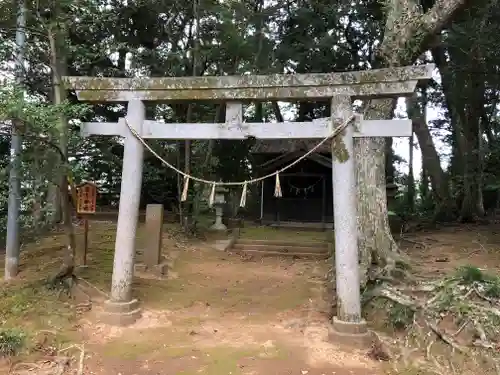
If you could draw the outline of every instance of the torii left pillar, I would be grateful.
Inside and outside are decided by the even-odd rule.
[[[100,318],[106,323],[116,325],[127,325],[136,321],[141,315],[139,301],[132,296],[132,287],[134,268],[135,244],[138,221],[143,169],[143,159],[144,149],[140,141],[129,131],[125,136],[120,198],[114,257],[111,292],[110,299],[104,303],[104,311]],[[141,100],[130,100],[128,105],[126,118],[130,126],[140,134],[145,117],[145,106]]]

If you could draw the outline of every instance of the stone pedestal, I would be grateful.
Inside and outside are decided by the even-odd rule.
[[[117,302],[109,300],[105,301],[103,311],[100,315],[100,319],[103,323],[111,325],[120,326],[124,326],[129,325],[133,323],[138,320],[141,316],[141,310],[139,302],[136,298],[132,300],[127,302]]]
[[[154,276],[161,278],[167,276],[168,272],[168,266],[166,262],[162,262],[162,263],[154,265],[148,266],[147,264],[143,263],[136,263],[135,266],[135,272],[140,273],[149,273],[153,275]]]
[[[342,321],[335,317],[334,316],[330,333],[330,339],[335,342],[348,345],[362,348],[369,347],[372,342],[372,335],[367,326],[366,321],[362,320],[359,322],[346,322]]]
[[[216,218],[215,222],[210,228],[211,230],[222,231],[226,231],[227,229],[226,225],[223,224],[222,219],[223,214],[223,210],[222,206],[216,206],[215,208],[216,214]]]

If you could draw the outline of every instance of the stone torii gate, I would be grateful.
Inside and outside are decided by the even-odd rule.
[[[128,102],[126,121],[143,139],[243,139],[249,137],[264,139],[324,139],[337,127],[353,116],[352,100],[379,97],[395,97],[412,95],[419,80],[430,79],[435,65],[425,65],[342,73],[251,76],[221,76],[162,78],[111,78],[65,77],[66,88],[75,90],[79,100],[95,102]],[[332,162],[334,206],[335,254],[338,310],[333,322],[333,332],[341,336],[365,337],[367,333],[366,324],[361,317],[356,216],[356,186],[353,153],[353,137],[382,137],[411,136],[411,120],[377,120],[365,121],[359,115],[332,143]],[[136,234],[143,166],[143,145],[131,132],[123,118],[116,123],[85,123],[82,127],[82,134],[86,136],[95,134],[124,137],[124,150],[121,189],[110,300],[106,302],[103,317],[110,324],[128,324],[136,320],[141,313],[138,301],[132,298],[132,288]],[[327,98],[331,99],[331,117],[310,122],[258,123],[243,123],[241,101],[297,100]],[[226,123],[217,124],[167,124],[145,119],[145,101],[156,101],[167,102],[196,100],[222,101],[227,103]]]

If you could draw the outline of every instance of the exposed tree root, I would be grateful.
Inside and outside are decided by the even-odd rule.
[[[399,240],[402,242],[407,242],[412,244],[419,248],[424,249],[426,249],[430,246],[424,242],[411,239],[402,235],[400,235]]]
[[[47,282],[47,287],[51,289],[58,289],[60,294],[64,292],[69,296],[73,296],[73,289],[77,284],[78,280],[76,276],[73,272],[74,272],[74,266],[67,266],[63,265],[56,275],[52,276]]]
[[[500,278],[486,274],[474,267],[463,267],[457,271],[455,275],[435,282],[421,283],[410,286],[395,285],[390,283],[380,283],[369,289],[364,294],[364,304],[379,299],[389,301],[392,307],[389,313],[389,320],[393,320],[393,326],[403,326],[406,331],[405,342],[399,349],[404,352],[411,341],[413,346],[417,347],[427,358],[442,373],[458,373],[453,362],[449,362],[453,355],[445,359],[445,365],[433,356],[432,349],[436,342],[440,342],[450,348],[450,355],[454,353],[473,358],[488,357],[498,367],[500,343]]]
[[[108,293],[105,292],[93,284],[86,280],[80,277],[76,277],[78,282],[79,281],[80,281],[86,284],[95,290],[104,297],[108,299],[110,298]]]
[[[84,367],[85,351],[83,346],[75,345],[71,345],[71,346],[58,350],[56,354],[48,356],[44,356],[43,360],[42,360],[37,363],[17,363],[12,365],[9,372],[9,375],[28,375],[32,374],[43,375],[62,375],[67,373],[73,367],[77,367],[71,374],[83,375]],[[79,351],[78,360],[74,366],[71,365],[75,357],[66,355],[66,353],[73,349],[77,349]]]

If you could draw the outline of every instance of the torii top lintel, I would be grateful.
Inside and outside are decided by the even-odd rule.
[[[125,78],[81,77],[71,76],[63,78],[67,88],[75,90],[79,99],[83,101],[106,102],[123,102],[131,100],[158,101],[180,101],[203,100],[221,101],[234,100],[290,100],[332,97],[338,95],[346,95],[355,98],[404,96],[413,93],[418,81],[430,79],[435,66],[431,64],[425,65],[336,73],[287,74],[259,75],[183,77],[148,78],[150,77]]]

